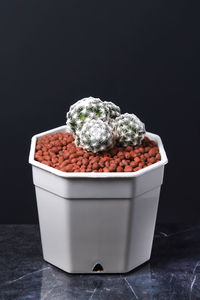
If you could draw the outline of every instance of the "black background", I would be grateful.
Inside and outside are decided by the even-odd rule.
[[[169,160],[165,173],[164,183],[162,189],[158,217],[159,222],[200,222],[199,175],[198,169],[200,156],[199,133],[199,70],[200,64],[199,53],[199,14],[198,1],[111,1],[78,0],[52,1],[26,0],[22,1],[0,1],[0,63],[1,111],[0,120],[1,136],[0,155],[1,159],[0,186],[1,197],[0,208],[0,223],[33,223],[38,222],[35,197],[32,181],[31,167],[28,163],[28,158],[31,135],[65,124],[65,115],[71,104],[79,99],[90,95],[106,100],[110,100],[121,106],[122,112],[133,112],[145,123],[147,130],[159,134],[163,141]]]

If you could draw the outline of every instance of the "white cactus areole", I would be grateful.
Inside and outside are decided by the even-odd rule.
[[[82,128],[79,133],[79,141],[81,146],[88,151],[91,151],[95,153],[98,152],[102,151],[107,150],[113,147],[115,141],[113,140],[115,139],[114,134],[113,127],[106,122],[102,122],[104,121],[100,120],[90,120],[84,124]]]
[[[129,145],[139,145],[144,137],[146,131],[145,130],[145,126],[136,115],[126,113],[121,115],[115,119],[115,125],[118,143],[123,146],[125,147]]]
[[[86,151],[98,152],[110,149],[117,143],[123,146],[134,145],[140,144],[145,134],[145,127],[138,117],[133,114],[127,114],[129,113],[121,114],[120,111],[120,107],[111,102],[105,101],[101,101],[99,98],[89,97],[80,100],[71,106],[69,111],[67,114],[67,131],[72,132],[75,139],[76,146],[82,146]]]

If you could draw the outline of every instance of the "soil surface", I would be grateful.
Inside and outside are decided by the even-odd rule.
[[[70,133],[57,133],[54,135],[50,134],[42,137],[41,139],[37,140],[35,155],[35,160],[64,172],[134,172],[160,161],[161,157],[156,142],[149,139],[150,138],[144,137],[141,145],[124,147],[116,146],[108,151],[104,151],[100,153],[95,153],[86,151],[81,148],[75,146],[73,135]]]

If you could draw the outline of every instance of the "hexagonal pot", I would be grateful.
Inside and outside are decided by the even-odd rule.
[[[168,161],[160,137],[151,133],[145,134],[151,139],[157,141],[162,160],[137,172],[129,173],[66,173],[40,163],[34,159],[36,141],[46,134],[60,132],[66,132],[66,126],[62,126],[33,136],[29,158],[29,162],[32,166],[33,180],[35,186],[40,228],[43,254],[45,260],[65,271],[72,273],[92,273],[96,272],[109,273],[121,273],[130,271],[150,259],[160,191],[163,180],[164,166]]]

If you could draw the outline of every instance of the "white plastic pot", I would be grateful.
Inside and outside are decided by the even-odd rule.
[[[121,273],[130,271],[150,259],[160,191],[163,180],[164,166],[168,161],[160,137],[151,133],[147,133],[148,137],[157,142],[161,156],[161,161],[136,172],[130,173],[66,173],[40,163],[34,159],[36,141],[46,134],[60,132],[66,132],[66,126],[62,126],[36,135],[32,138],[29,162],[32,166],[33,180],[35,187],[41,235],[43,254],[45,260],[65,271],[72,273],[92,273],[98,271],[105,273]]]

